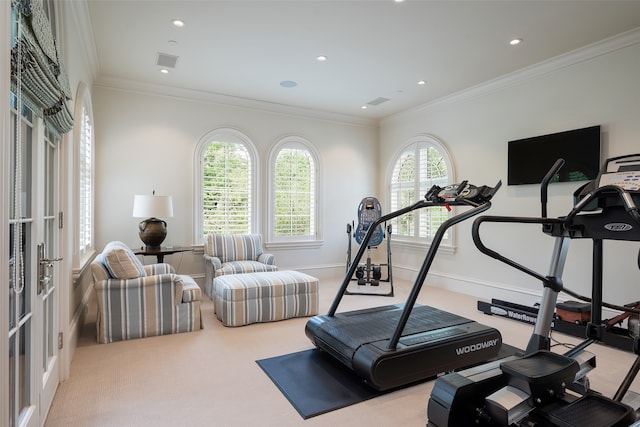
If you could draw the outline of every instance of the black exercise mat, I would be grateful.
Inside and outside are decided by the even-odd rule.
[[[397,390],[378,391],[365,384],[362,379],[341,363],[325,352],[315,349],[311,349],[303,351],[256,361],[256,362],[295,408],[304,420],[309,418],[373,398]],[[521,352],[521,350],[503,343],[498,358],[502,358]]]
[[[312,417],[370,399],[384,393],[367,386],[361,379],[345,366],[324,352],[316,349],[312,349],[294,353],[256,361],[259,365],[304,419]]]

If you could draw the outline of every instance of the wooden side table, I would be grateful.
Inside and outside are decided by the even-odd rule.
[[[189,247],[175,246],[168,246],[166,247],[143,247],[134,251],[135,255],[152,256],[156,256],[157,260],[157,263],[164,263],[164,255],[170,255],[175,253],[188,252],[194,249]]]

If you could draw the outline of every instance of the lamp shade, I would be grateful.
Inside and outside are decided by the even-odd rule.
[[[141,195],[135,195],[133,210],[133,217],[144,218],[164,218],[173,217],[173,211],[172,196]]]

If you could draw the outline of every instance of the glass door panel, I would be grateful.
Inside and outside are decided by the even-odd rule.
[[[36,359],[39,355],[35,350],[36,343],[33,318],[36,298],[34,234],[34,218],[33,197],[37,180],[34,174],[36,157],[33,142],[34,138],[33,115],[26,107],[22,107],[18,115],[16,98],[12,96],[11,131],[12,152],[11,172],[10,235],[9,248],[11,272],[9,295],[9,329],[8,333],[9,351],[10,404],[9,409],[9,427],[36,426],[39,420],[38,402],[39,398],[35,373],[39,371]]]

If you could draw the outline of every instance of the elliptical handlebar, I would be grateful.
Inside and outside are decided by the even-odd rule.
[[[477,248],[484,254],[489,256],[531,276],[543,282],[547,286],[557,287],[561,285],[557,282],[557,278],[546,276],[527,267],[489,248],[483,243],[479,233],[480,226],[483,222],[506,223],[535,224],[542,224],[544,229],[557,225],[561,225],[563,221],[556,219],[547,218],[548,185],[565,163],[564,159],[558,158],[542,179],[540,189],[541,211],[541,218],[529,217],[505,216],[483,216],[476,219],[472,225],[472,238]]]
[[[539,280],[546,284],[551,284],[552,278],[543,275],[513,260],[502,255],[486,246],[482,241],[479,230],[480,226],[483,222],[503,223],[536,224],[541,224],[544,226],[555,225],[560,225],[564,222],[558,219],[548,218],[497,216],[481,216],[474,220],[472,227],[472,238],[476,246],[482,253],[502,262]]]
[[[552,178],[555,176],[565,163],[565,160],[559,157],[554,164],[544,177],[541,183],[541,216],[545,219],[547,216],[548,187],[548,186]]]

